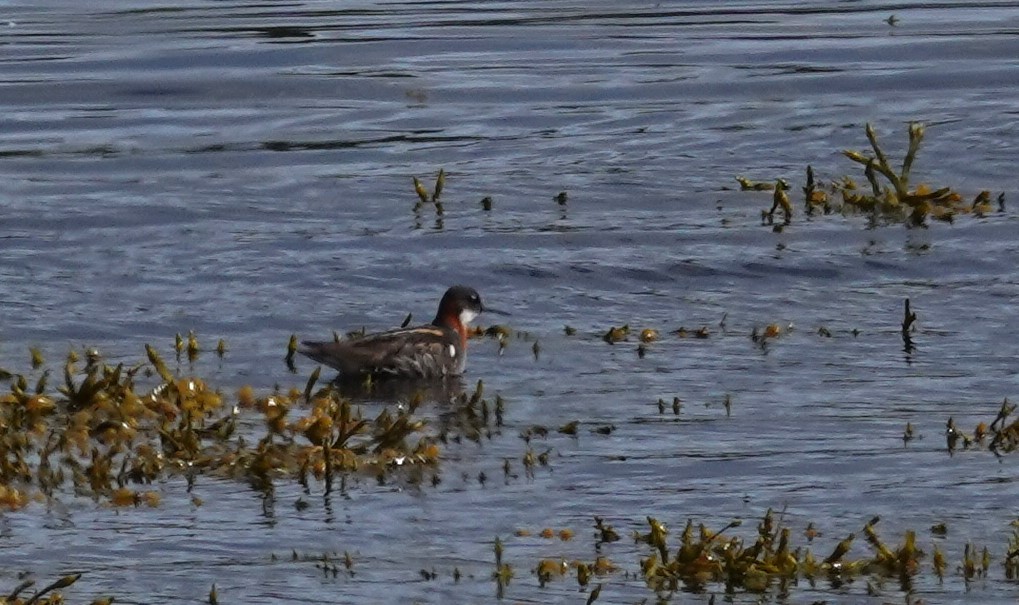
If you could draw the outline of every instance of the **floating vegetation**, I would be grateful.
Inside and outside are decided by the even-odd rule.
[[[741,176],[737,176],[736,179],[739,183],[742,191],[770,191],[775,188],[775,184],[770,182],[755,182]]]
[[[23,581],[3,597],[0,597],[0,603],[7,605],[58,605],[65,602],[64,597],[55,591],[69,587],[79,580],[82,575],[81,573],[74,573],[63,577],[36,591],[26,598],[21,595],[36,585],[35,580],[29,579]],[[93,605],[98,604],[108,604],[113,602],[113,598],[105,597],[93,601]]]
[[[415,567],[405,570],[429,581],[451,576],[456,583],[463,577],[488,577],[495,584],[497,596],[505,596],[513,581],[535,584],[542,589],[559,590],[551,585],[572,583],[592,596],[614,587],[631,591],[642,584],[659,603],[675,602],[680,594],[707,594],[707,602],[743,602],[739,595],[750,595],[754,602],[784,602],[795,596],[797,588],[815,594],[829,589],[854,602],[864,595],[883,598],[882,602],[902,602],[918,604],[913,591],[928,588],[932,579],[958,578],[969,592],[972,580],[1002,577],[1011,583],[1019,578],[1019,519],[1007,528],[1008,543],[999,556],[994,548],[971,541],[948,542],[949,527],[939,522],[924,533],[905,528],[896,540],[888,541],[879,533],[880,516],[863,521],[856,531],[822,533],[810,522],[802,530],[789,524],[781,513],[768,509],[755,524],[737,519],[715,525],[687,519],[678,535],[657,517],[647,516],[628,532],[619,532],[603,517],[593,516],[593,532],[578,532],[568,527],[526,527],[513,530],[509,537],[484,542],[492,547],[493,561],[479,564],[482,574],[459,567]],[[327,576],[355,576],[355,562],[349,552],[306,555],[291,552],[290,563],[310,564]],[[272,555],[272,561],[286,561],[289,557]],[[527,601],[542,601],[530,595]],[[593,550],[593,555],[576,555]]]
[[[660,335],[658,331],[654,329],[650,328],[646,328],[641,331],[640,336],[641,342],[646,343],[651,343],[656,341],[660,339]]]
[[[935,543],[929,552],[920,546],[917,531],[905,530],[897,543],[886,542],[878,532],[879,516],[867,520],[858,531],[834,537],[828,546],[817,544],[822,535],[811,522],[801,533],[784,523],[781,515],[768,509],[752,532],[745,529],[742,520],[733,520],[716,530],[688,519],[679,535],[673,538],[666,524],[649,515],[644,531],[633,531],[637,559],[633,565],[619,564],[618,552],[626,546],[611,546],[612,558],[605,551],[607,545],[620,542],[622,536],[602,518],[594,517],[594,541],[598,556],[592,561],[571,558],[555,552],[556,545],[574,538],[572,530],[517,530],[513,537],[533,543],[536,536],[548,541],[545,554],[527,566],[540,586],[574,577],[582,590],[596,577],[603,581],[599,586],[609,586],[615,577],[625,585],[638,578],[664,602],[679,591],[732,595],[741,593],[787,595],[801,580],[813,586],[822,581],[839,588],[860,579],[869,595],[880,596],[885,580],[894,580],[894,591],[911,592],[915,580],[926,572],[942,580],[950,570],[949,556]],[[966,542],[954,572],[966,581],[991,575],[996,561],[989,548]],[[1000,563],[1008,580],[1019,578],[1019,521],[1014,524],[1007,552]],[[506,586],[515,566],[506,561],[504,543],[497,538],[495,579]],[[932,531],[934,538],[944,539],[947,528]],[[807,543],[796,544],[798,535]]]
[[[505,412],[505,402],[499,394],[491,401],[484,397],[484,383],[479,379],[473,392],[463,392],[458,395],[452,405],[439,417],[436,437],[441,443],[468,441],[479,443],[484,439],[490,440],[500,433],[503,423],[503,416]]]
[[[766,348],[768,343],[778,338],[784,334],[790,332],[794,329],[794,324],[789,324],[784,327],[777,323],[772,323],[760,328],[756,326],[751,331],[750,339],[762,349]]]
[[[911,335],[915,323],[917,319],[916,313],[911,311],[910,301],[907,297],[904,302],[904,316],[901,327],[901,334],[904,346],[904,351],[908,354],[912,353],[915,348]]]
[[[946,445],[949,454],[953,454],[960,446],[964,449],[980,446],[984,446],[996,456],[1000,458],[1019,449],[1019,417],[1013,416],[1016,411],[1016,405],[1009,402],[1006,397],[1001,404],[996,416],[990,423],[982,422],[978,423],[972,434],[965,433],[958,427],[952,417],[947,420],[945,429]],[[907,429],[912,428],[907,424]]]
[[[908,126],[908,149],[900,165],[895,168],[879,143],[875,130],[869,122],[864,128],[871,149],[870,153],[844,149],[843,155],[862,166],[869,191],[863,191],[852,177],[846,176],[834,179],[826,185],[815,178],[813,167],[808,165],[806,169],[806,182],[803,188],[805,213],[809,216],[821,213],[865,213],[893,222],[901,222],[913,226],[924,226],[929,217],[935,220],[950,222],[958,215],[970,214],[981,217],[994,211],[991,192],[986,190],[979,192],[971,202],[966,202],[962,195],[949,187],[932,188],[925,184],[911,185],[912,168],[926,133],[924,124],[912,121]],[[792,205],[786,193],[790,186],[780,179],[774,183],[752,181],[743,177],[735,177],[743,191],[774,191],[771,210],[762,210],[762,224],[773,225],[776,211],[783,211],[783,225],[791,224],[792,217]],[[997,195],[997,211],[1004,212],[1005,194]],[[841,198],[841,204],[832,201],[835,196]]]
[[[557,538],[561,541],[567,541],[572,540],[575,535],[574,531],[567,528],[561,529],[557,531],[550,527],[546,527],[537,532],[526,529],[519,529],[513,534],[519,537],[525,537],[534,535],[547,540],[551,540]]]
[[[762,220],[769,225],[774,223],[774,216],[777,210],[781,209],[784,217],[783,224],[787,225],[791,223],[792,219],[793,209],[786,192],[790,187],[784,180],[780,179],[776,181],[774,189],[773,204],[770,210],[766,213],[762,213]]]
[[[682,408],[682,400],[678,397],[673,397],[671,405],[672,414],[678,416]],[[666,410],[667,404],[663,398],[659,398],[657,404],[659,414],[664,414]]]
[[[512,339],[528,341],[532,341],[531,351],[536,360],[539,358],[541,347],[537,340],[528,332],[516,330],[507,325],[501,324],[495,324],[488,327],[476,326],[472,326],[468,328],[468,333],[469,337],[488,337],[495,338],[499,343],[498,354],[501,356]]]
[[[498,324],[496,324],[482,330],[478,328],[479,333],[487,336],[494,337],[500,340],[506,339],[513,335],[513,331],[509,326]]]
[[[505,324],[494,324],[488,327],[476,326],[469,327],[468,334],[471,337],[493,337],[501,341],[508,340],[512,337],[520,340],[536,342],[536,338],[530,333],[525,331],[517,330]]]
[[[198,378],[172,374],[154,347],[146,345],[147,361],[131,366],[106,364],[95,354],[80,368],[77,353],[70,354],[62,370],[63,382],[53,392],[47,382],[51,369],[43,371],[32,387],[26,375],[10,373],[10,391],[0,399],[0,508],[15,509],[68,492],[117,506],[159,506],[160,493],[144,488],[174,473],[192,480],[201,473],[243,479],[259,489],[270,489],[275,479],[292,478],[307,486],[310,477],[323,482],[328,492],[334,476],[356,472],[380,476],[399,467],[432,466],[439,462],[439,441],[449,439],[450,423],[445,424],[441,433],[426,432],[427,423],[414,416],[420,397],[395,411],[384,409],[373,417],[364,417],[359,407],[342,395],[334,383],[317,388],[318,371],[313,372],[303,392],[295,388],[258,397],[250,387],[241,388],[233,399]],[[472,436],[501,423],[502,399],[491,405],[483,399],[480,381],[474,394],[464,394],[452,409],[461,419],[454,426]],[[244,414],[254,428],[237,436],[238,417]],[[474,423],[462,420],[476,415],[480,420]]]
[[[699,339],[706,339],[710,337],[710,332],[706,326],[695,329],[688,329],[682,326],[676,330],[672,332],[681,338],[686,338],[691,337]]]
[[[609,344],[613,344],[624,341],[627,339],[630,329],[628,324],[617,327],[613,326],[603,335],[602,339]]]
[[[40,349],[34,347],[30,349],[31,363],[33,369],[37,369],[42,366],[45,362]]]
[[[902,439],[903,439],[904,446],[916,438],[915,430],[911,423],[907,422],[906,426],[904,430]]]
[[[629,340],[631,329],[629,323],[621,326],[610,326],[605,332],[601,332],[600,339],[609,344],[624,342]],[[639,354],[648,349],[645,345],[660,341],[662,333],[658,328],[642,328],[638,334],[639,345],[638,350]],[[681,338],[690,338],[705,339],[710,337],[711,333],[706,326],[694,329],[682,327],[667,332]],[[570,326],[564,326],[564,335],[571,336],[577,334],[577,329]]]
[[[440,199],[442,193],[445,186],[445,174],[444,169],[440,168],[431,194],[416,176],[412,176],[413,187],[418,197],[418,201],[413,208],[415,212],[419,211],[423,206],[430,204],[434,206],[437,216],[442,216],[444,212]]]
[[[298,350],[298,339],[296,334],[292,334],[289,339],[287,347],[287,351],[284,360],[290,372],[295,373],[297,370],[295,362],[295,357]]]

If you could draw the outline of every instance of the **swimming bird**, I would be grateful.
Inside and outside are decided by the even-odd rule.
[[[465,367],[469,323],[483,311],[502,313],[484,307],[477,291],[467,286],[457,285],[448,289],[442,297],[435,317],[430,324],[376,333],[345,340],[322,342],[303,341],[299,352],[316,361],[338,370],[344,379],[359,375],[372,375],[380,377],[421,378],[436,378],[461,375]]]

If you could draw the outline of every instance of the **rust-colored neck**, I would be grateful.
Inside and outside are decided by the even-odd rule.
[[[467,328],[460,320],[458,313],[447,312],[443,313],[441,309],[431,324],[440,327],[445,327],[453,330],[457,332],[460,338],[461,351],[466,349],[468,335]]]

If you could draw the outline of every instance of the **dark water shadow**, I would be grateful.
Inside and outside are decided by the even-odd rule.
[[[376,378],[367,382],[364,377],[346,377],[339,375],[331,382],[341,395],[357,403],[373,403],[384,404],[414,401],[421,403],[448,403],[457,399],[464,393],[464,383],[460,377],[451,377],[432,379]]]

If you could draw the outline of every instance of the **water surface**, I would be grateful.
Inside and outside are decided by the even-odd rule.
[[[993,418],[1002,399],[1016,395],[1018,328],[1013,320],[1019,281],[1015,214],[1007,211],[914,230],[853,216],[798,217],[779,234],[759,222],[770,195],[738,192],[734,176],[790,179],[797,193],[807,163],[824,179],[861,172],[838,152],[866,146],[863,124],[873,122],[891,155],[902,156],[909,120],[928,124],[914,179],[973,195],[985,188],[1015,198],[1019,9],[1011,2],[593,2],[293,2],[86,3],[56,1],[0,3],[0,255],[0,366],[27,371],[29,345],[58,361],[70,346],[98,347],[110,361],[139,361],[148,342],[169,353],[175,333],[195,330],[208,346],[223,337],[231,348],[224,361],[206,354],[193,370],[225,388],[303,385],[314,366],[301,361],[293,376],[281,361],[289,334],[324,338],[333,330],[391,328],[409,313],[426,321],[446,285],[470,283],[532,340],[472,342],[467,383],[480,379],[508,402],[504,428],[489,441],[446,445],[437,487],[356,479],[339,495],[282,483],[272,499],[229,481],[201,478],[193,490],[205,503],[195,507],[182,477],[164,482],[160,509],[117,510],[72,497],[2,515],[0,549],[5,587],[24,569],[42,579],[85,571],[68,596],[79,601],[110,593],[120,602],[204,601],[213,582],[223,600],[251,602],[493,602],[492,540],[500,535],[517,574],[504,595],[510,603],[586,601],[572,577],[541,587],[530,571],[541,557],[593,558],[592,516],[603,516],[628,537],[601,550],[623,569],[606,578],[598,603],[629,603],[656,598],[634,574],[645,548],[627,539],[652,514],[678,532],[688,517],[718,527],[743,517],[747,534],[767,508],[782,509],[791,527],[819,526],[815,552],[824,553],[876,514],[889,543],[915,528],[925,551],[940,543],[955,569],[966,541],[988,546],[996,560],[988,579],[967,585],[957,574],[938,584],[928,569],[914,583],[914,596],[929,602],[1012,603],[1018,592],[1000,570],[1016,500],[1014,463],[980,450],[947,454],[942,430],[949,416],[967,430]],[[788,603],[867,601],[865,582],[794,588]],[[441,166],[448,174],[442,218],[413,208],[412,174],[430,184]],[[623,323],[665,334],[639,358],[635,341],[608,346],[599,335]],[[355,575],[325,575],[311,560],[290,560],[294,550],[306,557],[352,552]],[[914,352],[905,354],[898,328],[907,296],[920,316]],[[580,419],[578,438],[553,433],[528,445],[518,434],[534,424],[556,427]],[[551,450],[551,464],[528,479],[518,466],[526,449]],[[763,349],[750,340],[751,330],[775,323],[793,329]],[[512,534],[545,527],[574,529],[569,543]],[[680,339],[666,333],[681,326],[710,328],[710,339]],[[886,582],[871,602],[903,600],[901,586]],[[681,415],[659,414],[657,399],[683,399]],[[904,446],[900,436],[909,421],[923,438]],[[702,595],[663,595],[671,602],[708,602]],[[939,521],[951,528],[944,540],[925,530]],[[423,414],[437,423],[444,411],[437,405]],[[570,194],[565,208],[552,201],[560,190]],[[504,479],[505,458],[521,472]],[[757,602],[757,595],[731,595],[733,602]]]

